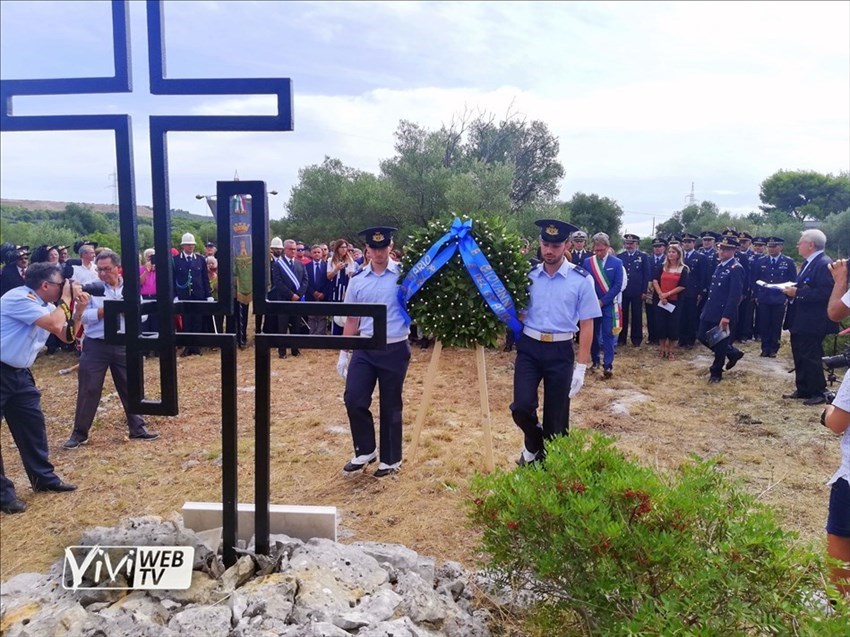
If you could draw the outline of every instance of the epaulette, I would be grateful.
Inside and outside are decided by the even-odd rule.
[[[28,293],[25,297],[31,300],[36,301],[37,299],[36,295],[32,293]]]
[[[738,267],[743,267],[739,262],[735,261],[730,265],[730,270],[735,268]]]
[[[588,271],[581,267],[576,265],[572,270],[578,274],[582,275],[583,277],[587,277],[591,274]]]
[[[349,274],[350,278],[353,278],[357,276],[366,271],[366,268],[363,268],[359,270],[350,275]]]

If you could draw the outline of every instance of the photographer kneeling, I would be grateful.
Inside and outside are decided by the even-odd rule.
[[[828,483],[832,488],[830,498],[827,526],[827,551],[830,556],[842,562],[843,566],[833,568],[832,578],[841,592],[850,597],[850,371],[848,369],[832,404],[826,407],[821,417],[822,423],[836,434],[842,434],[841,445],[841,466]]]

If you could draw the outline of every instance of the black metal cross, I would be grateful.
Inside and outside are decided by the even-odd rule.
[[[124,268],[124,301],[105,302],[106,340],[127,346],[130,409],[139,414],[176,415],[178,411],[176,348],[180,346],[218,347],[221,352],[223,547],[225,564],[234,564],[237,532],[237,460],[236,335],[174,332],[174,314],[233,314],[232,266],[228,201],[235,194],[252,195],[253,235],[254,312],[264,314],[374,316],[376,333],[372,338],[287,335],[258,335],[256,342],[256,444],[255,527],[257,551],[269,552],[269,497],[270,351],[271,347],[354,348],[382,348],[386,342],[386,310],[383,306],[316,303],[305,304],[266,301],[266,269],[268,237],[268,211],[265,182],[218,182],[217,236],[219,248],[219,302],[192,301],[173,302],[172,262],[170,255],[170,205],[168,187],[167,138],[168,131],[293,131],[291,79],[170,79],[166,77],[162,2],[147,1],[147,26],[150,90],[154,95],[274,95],[277,99],[277,114],[269,116],[150,116],[150,128],[154,237],[157,271],[166,275],[158,279],[156,300],[138,303],[140,283],[137,268]],[[0,80],[0,131],[25,131],[110,130],[115,132],[121,253],[127,258],[138,253],[131,116],[118,114],[13,116],[12,102],[15,96],[132,92],[129,17],[129,1],[112,0],[113,49],[115,73],[113,77]],[[160,400],[145,399],[142,350],[158,350],[160,371]],[[160,332],[152,334],[141,334],[141,316],[154,313],[159,315]],[[123,314],[126,328],[119,333],[119,318]]]

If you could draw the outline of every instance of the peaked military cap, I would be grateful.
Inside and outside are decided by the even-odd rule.
[[[372,248],[381,248],[388,247],[392,240],[392,235],[397,229],[393,227],[379,226],[363,229],[358,234],[364,237],[365,243]]]
[[[751,242],[755,245],[765,245],[768,241],[769,240],[765,237],[754,237]]]
[[[655,247],[662,246],[667,247],[668,243],[665,239],[660,237],[656,237],[652,242],[652,246]]]
[[[581,230],[576,230],[576,231],[572,233],[572,239],[575,240],[586,240],[587,238],[587,233]]]
[[[767,243],[768,247],[775,246],[780,246],[784,245],[785,240],[781,237],[767,237]]]
[[[718,243],[718,247],[722,249],[735,249],[739,248],[739,242],[737,237],[732,235],[727,235],[722,237],[722,240]]]
[[[695,234],[686,232],[681,235],[681,240],[684,241],[695,241],[699,238]]]
[[[743,231],[738,234],[739,240],[748,240],[752,241],[753,239],[752,235],[745,231]]]
[[[541,227],[540,240],[551,243],[563,243],[570,237],[572,233],[579,232],[579,228],[569,223],[554,219],[539,219],[534,222],[536,226]]]
[[[675,234],[674,234],[669,237],[669,244],[680,244],[682,239],[681,235]]]
[[[701,235],[701,239],[711,239],[716,241],[720,239],[722,235],[716,232],[712,231],[704,231]]]
[[[734,237],[737,239],[739,235],[738,231],[733,227],[725,227],[721,234],[722,237],[730,237],[728,236]]]
[[[631,241],[635,242],[639,242],[640,240],[639,236],[635,234],[631,233],[628,233],[623,235],[623,240],[631,242]]]

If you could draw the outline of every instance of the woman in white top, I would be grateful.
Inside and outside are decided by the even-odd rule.
[[[327,276],[330,284],[328,300],[332,302],[340,302],[344,301],[349,282],[350,276],[356,272],[357,266],[351,253],[349,243],[344,239],[340,239],[333,243],[333,251],[328,260]],[[341,322],[344,326],[344,317],[334,317],[332,324],[332,335],[341,335],[343,330]]]
[[[850,370],[847,371],[832,404],[826,407],[821,417],[822,423],[836,434],[841,434],[841,466],[828,482],[832,487],[829,505],[829,512],[827,524],[827,550],[829,555],[844,564],[833,569],[832,578],[838,588],[846,596],[850,597]]]

